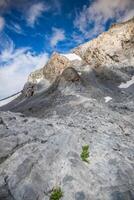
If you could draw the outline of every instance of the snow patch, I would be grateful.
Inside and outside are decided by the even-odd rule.
[[[132,80],[130,80],[125,83],[122,83],[117,87],[122,88],[127,88],[131,86],[133,83],[134,85],[134,76],[130,79]]]
[[[82,73],[80,72],[77,73],[80,75],[82,75]]]
[[[105,101],[106,104],[108,102],[113,99],[109,96],[105,96],[107,97],[104,97]]]
[[[62,55],[69,59],[71,61],[76,60],[80,60],[81,61],[82,60],[81,57],[73,53],[68,53],[70,54],[60,54]]]
[[[18,94],[14,96],[4,100],[0,101],[0,106],[1,108],[4,104],[5,105],[9,103],[18,97],[21,93],[18,93]]]
[[[37,79],[36,80],[37,84],[38,83],[42,80],[43,80],[43,78],[39,78]]]

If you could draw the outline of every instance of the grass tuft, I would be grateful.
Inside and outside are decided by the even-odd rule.
[[[60,187],[56,187],[58,188],[54,188],[51,194],[50,199],[51,200],[60,200],[61,198],[62,196],[63,198],[63,193]]]
[[[89,155],[89,145],[86,145],[82,146],[82,148],[81,157],[82,161],[89,163],[89,159],[88,161]]]

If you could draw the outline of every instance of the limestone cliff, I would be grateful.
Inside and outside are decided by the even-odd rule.
[[[103,33],[95,39],[86,43],[81,45],[73,50],[76,54],[80,55],[88,64],[96,68],[98,68],[102,66],[113,67],[113,66],[117,67],[126,66],[130,65],[130,66],[134,65],[134,18],[132,18],[132,19],[126,22],[118,24],[113,25],[108,31]]]
[[[69,59],[68,59],[65,57],[57,53],[53,53],[50,59],[46,65],[43,69],[43,73],[45,78],[51,80],[49,81],[53,81],[54,80],[56,76],[60,75],[65,68],[69,67],[70,63]]]
[[[41,69],[37,70],[29,75],[28,82],[37,83],[42,79],[46,79],[50,81],[51,82],[53,82],[57,76],[61,74],[65,68],[72,66],[76,67],[81,66],[86,64],[90,67],[94,67],[96,69],[102,69],[102,67],[114,68],[118,68],[128,66],[133,66],[134,64],[134,18],[132,18],[132,19],[126,22],[112,25],[110,29],[106,32],[105,32],[100,35],[95,39],[79,46],[72,50],[73,53],[65,54],[61,54],[54,52],[50,58],[47,64]],[[76,57],[77,54],[80,57]]]

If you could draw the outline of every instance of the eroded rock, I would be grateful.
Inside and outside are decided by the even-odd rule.
[[[80,77],[77,71],[72,67],[67,67],[69,68],[66,68],[63,72],[61,76],[64,77],[65,80],[68,81],[72,81],[73,82],[81,80],[80,79]]]

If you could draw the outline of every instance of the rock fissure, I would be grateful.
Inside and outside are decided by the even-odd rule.
[[[22,148],[26,145],[28,144],[37,143],[35,142],[43,144],[47,142],[47,140],[43,140],[38,138],[33,138],[35,139],[31,139],[25,142],[20,144],[16,144],[16,146],[9,152],[11,153],[7,153],[9,154],[5,156],[0,158],[0,164],[4,163],[7,159],[8,159],[17,151]]]

